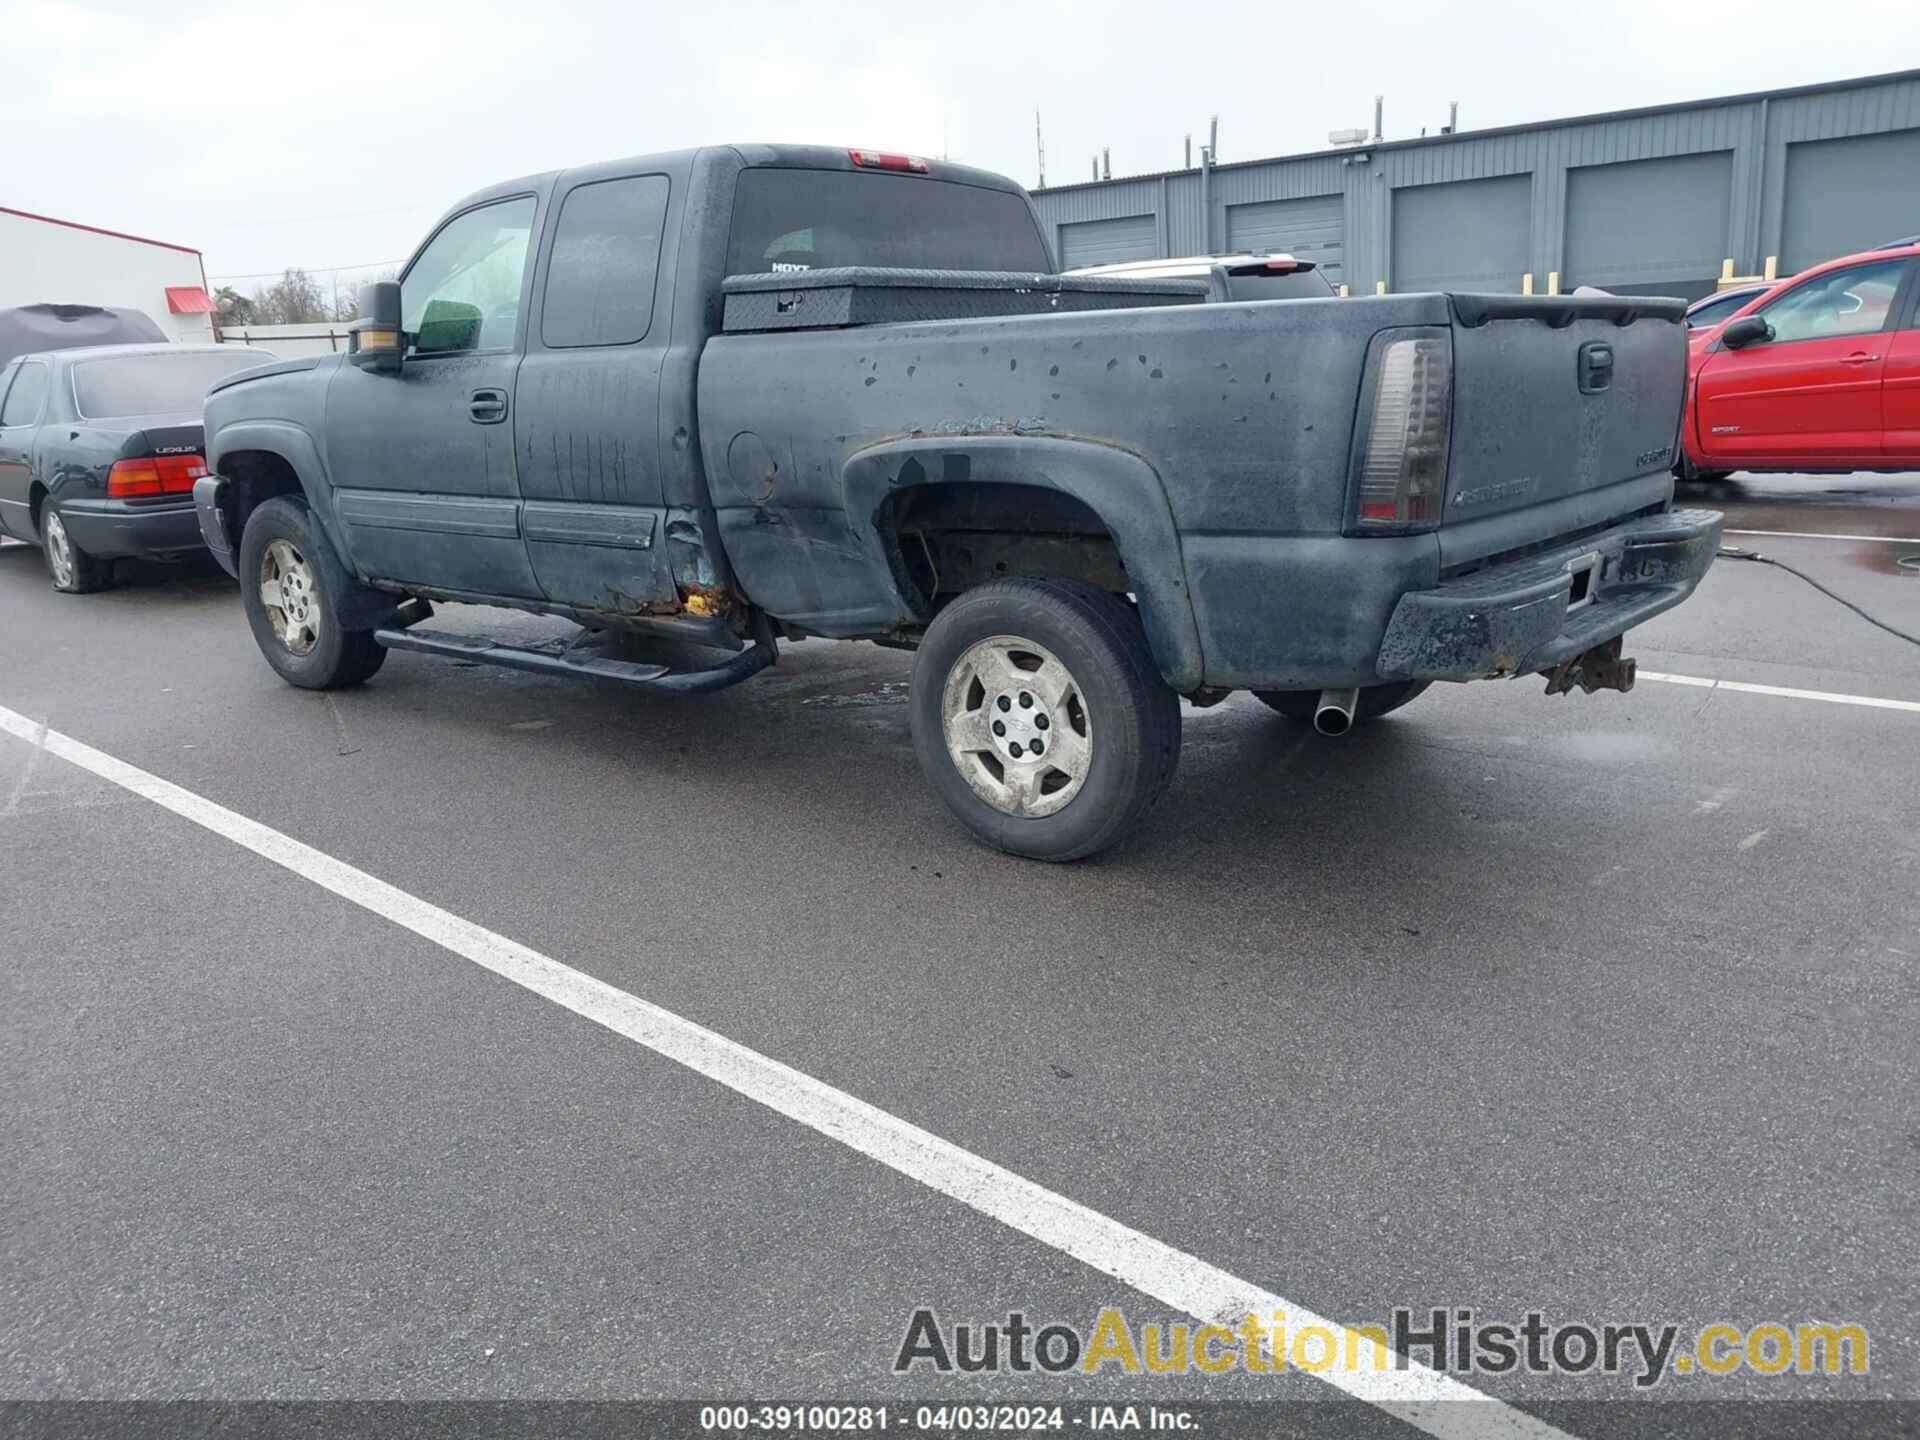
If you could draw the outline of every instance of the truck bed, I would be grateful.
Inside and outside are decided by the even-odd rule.
[[[1400,595],[1543,544],[1666,507],[1685,370],[1684,305],[1667,300],[1431,294],[1340,299],[1210,303],[724,334],[708,342],[698,378],[703,452],[720,529],[745,590],[771,612],[824,634],[870,634],[924,623],[904,603],[888,558],[868,537],[890,487],[1026,465],[1039,485],[1072,490],[1073,468],[1100,454],[1139,468],[1142,494],[1126,496],[1142,533],[1165,532],[1164,557],[1120,541],[1130,579],[1152,567],[1207,641],[1207,654],[1166,662],[1166,671],[1224,686],[1350,683],[1373,674],[1380,638]],[[1376,344],[1393,333],[1445,335],[1451,348],[1451,428],[1444,500],[1434,524],[1410,533],[1356,536],[1352,508],[1356,421]],[[1605,393],[1578,392],[1576,366],[1599,348],[1612,360]],[[1157,634],[1156,652],[1179,649],[1179,636]]]

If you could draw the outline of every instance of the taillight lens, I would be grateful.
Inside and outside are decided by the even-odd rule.
[[[1450,431],[1451,341],[1445,334],[1392,339],[1377,351],[1372,375],[1373,395],[1358,476],[1358,523],[1361,528],[1400,528],[1437,525],[1444,497]]]
[[[195,454],[135,458],[118,461],[110,468],[106,490],[109,498],[136,498],[168,494],[191,493],[196,481],[209,473],[203,456]]]

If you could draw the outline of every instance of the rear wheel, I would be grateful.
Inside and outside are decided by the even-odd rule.
[[[44,502],[41,520],[42,547],[54,589],[64,593],[90,593],[106,588],[112,580],[111,562],[89,555],[73,539],[53,501]]]
[[[1429,688],[1430,681],[1407,681],[1360,688],[1354,715],[1355,724],[1381,717],[1409,703]],[[1313,690],[1296,691],[1255,691],[1256,698],[1278,713],[1297,723],[1311,724],[1321,692]]]
[[[1675,470],[1676,477],[1684,482],[1702,484],[1718,484],[1728,479],[1733,472],[1729,470],[1699,469],[1683,450]]]
[[[352,581],[303,502],[283,496],[265,502],[250,515],[243,534],[238,565],[244,608],[259,647],[270,664],[288,683],[308,689],[336,689],[357,685],[376,673],[387,654],[368,631],[343,628],[338,603]]]
[[[1016,855],[1055,862],[1084,858],[1112,846],[1139,823],[1168,786],[1178,760],[1181,739],[1179,700],[1157,672],[1136,612],[1123,598],[1072,581],[1024,577],[985,585],[956,599],[933,621],[915,659],[910,709],[915,747],[925,774],[958,819],[984,843]]]

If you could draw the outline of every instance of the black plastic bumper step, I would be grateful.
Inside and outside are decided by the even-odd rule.
[[[778,653],[769,636],[718,666],[696,671],[678,671],[662,665],[630,662],[585,652],[554,652],[508,645],[480,636],[384,628],[373,631],[376,642],[389,649],[415,651],[542,674],[613,681],[653,692],[686,694],[722,689],[748,678],[773,662]]]

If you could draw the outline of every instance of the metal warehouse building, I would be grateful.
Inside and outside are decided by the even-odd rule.
[[[1582,286],[1696,297],[1710,292],[1728,260],[1739,274],[1761,274],[1771,256],[1781,274],[1920,230],[1920,69],[1871,78],[1687,103],[1051,188],[1033,194],[1063,267],[1197,253],[1279,250],[1315,260],[1353,291],[1455,289],[1513,292]]]

